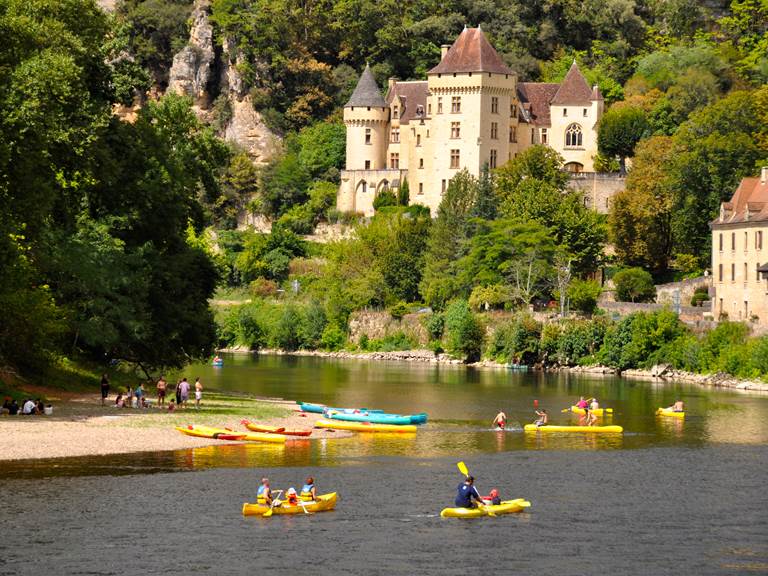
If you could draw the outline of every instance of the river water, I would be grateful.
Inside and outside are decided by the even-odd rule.
[[[0,510],[0,574],[244,574],[265,570],[271,574],[473,574],[491,572],[529,574],[768,574],[768,395],[568,375],[548,375],[402,363],[373,363],[310,358],[227,356],[224,369],[196,366],[186,374],[203,378],[207,388],[349,406],[369,406],[396,412],[429,412],[431,421],[414,436],[362,435],[351,438],[295,443],[285,447],[228,445],[173,452],[11,463],[0,468],[0,487],[6,504]],[[298,486],[307,474],[315,476],[320,491],[338,491],[342,497],[335,512],[268,519],[240,516],[241,503],[253,500],[259,477],[268,475],[276,487]],[[548,409],[555,423],[572,421],[559,411],[581,395],[598,397],[602,405],[614,407],[613,422],[626,428],[622,436],[551,435],[540,438],[520,432],[520,425],[532,420],[534,402]],[[440,508],[451,504],[460,477],[456,461],[465,460],[483,493],[496,486],[505,498],[525,497],[533,503],[528,513],[469,521],[439,518]],[[670,404],[679,397],[687,403],[685,422],[654,417],[655,407]],[[511,427],[507,432],[490,431],[490,421],[500,408],[509,415]]]

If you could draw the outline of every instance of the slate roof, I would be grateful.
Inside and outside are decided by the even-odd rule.
[[[574,61],[551,102],[553,105],[587,105],[591,104],[592,96],[592,92],[585,78]]]
[[[489,42],[480,28],[465,28],[442,59],[439,64],[430,70],[427,74],[448,73],[486,72],[502,74],[515,74],[504,62]]]
[[[555,83],[517,83],[517,95],[520,103],[529,118],[523,117],[522,120],[537,126],[548,126],[551,124],[550,113],[550,103],[560,88],[560,85]]]
[[[415,118],[419,106],[421,106],[424,118],[426,116],[428,89],[428,81],[409,81],[407,82],[397,81],[389,92],[386,97],[386,103],[391,106],[394,99],[397,95],[403,102],[403,106],[400,111],[400,124],[406,124]]]
[[[724,224],[768,221],[768,178],[762,179],[758,177],[749,177],[742,180],[729,202],[721,203],[721,217],[712,222],[713,225]]]
[[[386,107],[387,104],[382,96],[375,79],[368,64],[361,75],[356,87],[345,107]]]

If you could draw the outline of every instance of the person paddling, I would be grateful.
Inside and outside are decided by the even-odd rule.
[[[466,477],[465,481],[459,484],[457,488],[457,495],[455,499],[455,504],[457,507],[470,508],[476,507],[473,500],[480,504],[483,504],[483,500],[479,493],[474,485],[474,477],[470,475]]]
[[[507,420],[506,414],[502,410],[496,416],[493,421],[492,426],[496,427],[502,430],[505,428]]]
[[[313,477],[309,476],[306,480],[304,485],[301,490],[300,495],[299,495],[302,501],[312,501],[316,500],[316,490]]]
[[[534,411],[539,418],[535,421],[535,425],[538,427],[547,425],[548,421],[548,415],[546,409],[543,409]]]
[[[579,400],[576,404],[576,407],[582,409],[587,409],[589,406],[589,401],[585,400],[584,396],[581,396]]]
[[[673,405],[668,408],[667,409],[667,410],[671,410],[673,412],[684,412],[684,404],[682,400],[677,400]]]
[[[269,481],[269,479],[265,477],[262,480],[257,492],[257,503],[269,506],[271,507],[273,499]]]

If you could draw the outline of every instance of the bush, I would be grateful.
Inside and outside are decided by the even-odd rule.
[[[660,362],[668,362],[671,356],[669,343],[686,333],[686,329],[674,313],[668,310],[649,313],[640,312],[629,315],[610,328],[606,333],[603,345],[597,356],[603,364],[622,370],[630,368],[649,367]]]
[[[398,202],[397,197],[391,189],[387,188],[382,190],[378,193],[374,199],[373,204],[374,210],[378,211],[382,208],[390,206],[397,206]]]
[[[502,309],[514,300],[509,286],[502,284],[493,284],[486,286],[476,286],[472,291],[469,300],[469,306],[474,310]]]
[[[445,314],[445,326],[448,350],[453,354],[464,358],[465,362],[473,362],[479,360],[484,340],[484,331],[482,325],[471,311],[466,300],[457,300],[449,305]]]
[[[503,362],[512,362],[531,365],[538,361],[542,328],[541,324],[528,314],[520,314],[512,320],[503,323],[494,331],[489,348],[489,355],[495,360]]]
[[[702,302],[710,300],[710,296],[706,287],[698,287],[692,296],[691,301],[691,306],[701,306]]]
[[[342,348],[346,340],[346,336],[343,330],[336,324],[327,324],[324,329],[321,339],[321,344],[322,348],[332,351],[336,351]]]
[[[624,302],[651,302],[655,300],[656,293],[651,274],[640,268],[630,268],[618,271],[613,278],[616,288],[617,300]]]
[[[409,306],[404,302],[400,301],[392,306],[388,309],[389,314],[396,320],[401,320],[410,310]]]
[[[597,301],[603,289],[597,281],[588,280],[574,279],[568,287],[567,292],[571,309],[579,311],[588,314],[592,314],[597,307]]]
[[[417,344],[413,339],[400,330],[394,334],[388,335],[381,339],[368,340],[366,334],[365,349],[363,346],[363,337],[361,337],[360,344],[361,349],[368,351],[381,352],[387,352],[403,350],[409,350],[415,348]]]
[[[424,325],[428,332],[432,340],[441,340],[444,332],[445,324],[445,317],[443,313],[432,313],[423,320]]]
[[[261,298],[272,296],[277,293],[278,286],[276,282],[263,278],[258,278],[250,283],[249,288],[252,295],[256,297]]]

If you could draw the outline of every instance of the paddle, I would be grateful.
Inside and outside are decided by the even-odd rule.
[[[469,472],[466,465],[462,460],[456,464],[459,470],[465,477],[469,477]],[[488,511],[488,507],[482,504],[478,504],[478,507],[485,512],[488,516],[496,517],[496,514],[489,510]]]
[[[275,497],[273,497],[273,498],[268,511],[264,513],[263,517],[271,517],[273,513],[274,507],[277,500],[277,496]],[[279,490],[275,493],[279,496],[284,491],[280,490]]]

